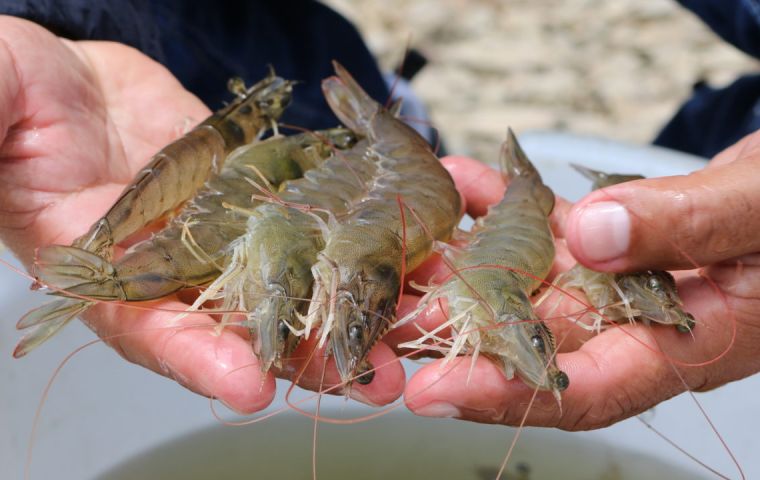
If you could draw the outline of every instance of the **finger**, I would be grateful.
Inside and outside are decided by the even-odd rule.
[[[429,306],[413,319],[390,330],[383,338],[383,342],[388,345],[400,356],[416,356],[411,348],[398,348],[399,344],[417,339],[424,335],[423,331],[428,333],[446,321],[446,305],[445,298],[431,302]],[[419,296],[408,294],[402,297],[397,313],[399,320],[415,310],[420,300]],[[442,338],[451,338],[450,328],[445,328],[436,334]]]
[[[334,360],[330,355],[325,362],[325,348],[317,349],[317,338],[313,338],[301,342],[282,372],[285,377],[294,381],[300,386],[307,389],[334,395],[347,395],[356,400],[372,406],[385,405],[394,401],[400,397],[403,392],[406,380],[403,368],[393,351],[386,344],[379,342],[369,353],[368,360],[373,367],[374,376],[368,384],[364,385],[356,381],[352,382],[349,389],[343,385]]]
[[[595,270],[610,271],[633,271],[645,269],[689,269],[760,250],[760,216],[753,213],[760,203],[760,194],[755,173],[760,162],[760,151],[757,154],[731,163],[699,171],[689,175],[635,181],[593,192],[577,204],[571,211],[567,219],[566,237],[571,252],[581,263]]]
[[[717,294],[707,282],[695,276],[689,279],[686,298],[687,308],[695,313],[698,323],[692,337],[664,327],[628,326],[613,328],[588,341],[576,352],[557,355],[559,367],[570,377],[570,387],[562,393],[562,411],[548,392],[539,392],[529,409],[533,390],[517,379],[507,380],[499,369],[487,359],[479,358],[467,383],[470,358],[447,369],[437,362],[425,367],[409,380],[405,394],[405,401],[411,410],[420,415],[456,417],[472,421],[518,425],[527,411],[526,425],[556,426],[570,430],[599,428],[641,412],[686,389],[705,390],[753,373],[760,368],[760,360],[756,359],[756,345],[760,338],[757,328],[738,321],[734,343],[732,325],[727,325],[726,305],[717,299]],[[677,365],[683,381],[675,372],[673,364]]]
[[[213,329],[217,324],[210,316],[202,314],[191,314],[180,320],[176,320],[177,313],[186,310],[186,305],[171,298],[149,304],[169,311],[147,310],[131,308],[113,304],[103,304],[93,307],[85,316],[88,324],[110,345],[126,359],[172,379],[191,390],[204,396],[217,398],[233,410],[242,413],[250,413],[263,409],[271,403],[276,388],[272,374],[262,375],[259,366],[248,341],[226,328],[217,335]]]
[[[404,293],[418,293],[418,290],[412,285],[424,286],[440,284],[451,276],[452,269],[448,267],[446,261],[442,259],[439,253],[434,253],[413,271],[406,275],[404,289]]]
[[[468,157],[448,156],[441,159],[442,163],[452,176],[457,189],[466,200],[468,214],[475,218],[485,215],[487,208],[501,200],[505,190],[505,183],[500,173],[496,170],[484,163]]]
[[[480,161],[471,158],[458,156],[448,156],[440,159],[444,166],[449,172],[454,180],[457,189],[465,199],[467,213],[475,219],[486,214],[488,207],[497,203],[502,199],[505,189],[505,182],[499,171]],[[565,199],[557,197],[554,209],[550,218],[555,235],[559,237],[564,236],[564,219],[571,206]]]

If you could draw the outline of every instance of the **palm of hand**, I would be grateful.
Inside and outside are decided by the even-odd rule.
[[[0,67],[3,72],[16,72],[0,81],[1,125],[8,129],[0,148],[0,203],[3,207],[0,216],[0,226],[5,242],[29,265],[35,247],[55,243],[66,244],[82,233],[110,206],[125,186],[154,153],[178,134],[184,119],[205,117],[209,111],[162,67],[143,55],[123,45],[98,42],[73,43],[59,39],[35,25],[13,19],[3,19],[6,42],[0,44]]]

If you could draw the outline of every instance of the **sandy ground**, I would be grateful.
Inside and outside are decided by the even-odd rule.
[[[398,64],[407,43],[424,53],[431,62],[414,80],[413,86],[429,107],[436,126],[441,129],[450,151],[492,160],[509,124],[519,132],[531,129],[555,129],[594,134],[646,144],[690,94],[691,86],[702,78],[716,85],[726,84],[741,73],[760,69],[758,63],[718,38],[699,19],[672,0],[384,0],[326,0],[327,4],[343,13],[357,25],[385,68],[392,69]]]

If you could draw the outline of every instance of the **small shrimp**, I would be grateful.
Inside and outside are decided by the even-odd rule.
[[[202,187],[212,172],[218,172],[225,159],[232,150],[255,139],[280,116],[291,100],[292,82],[276,77],[272,71],[269,76],[247,89],[240,78],[231,79],[227,88],[237,97],[230,104],[213,114],[185,135],[165,147],[153,157],[134,179],[104,216],[95,222],[87,233],[74,241],[73,246],[83,249],[110,260],[113,246],[152,222],[161,218],[187,201]]]
[[[674,278],[671,274],[665,271],[647,271],[625,274],[596,272],[579,264],[556,278],[555,284],[564,288],[577,288],[583,291],[590,302],[599,312],[590,314],[594,319],[594,325],[588,326],[579,321],[580,326],[599,331],[602,327],[604,320],[615,322],[626,320],[632,322],[637,319],[675,326],[678,331],[686,333],[691,331],[695,325],[694,317],[683,310],[681,301],[678,295]],[[593,189],[603,188],[620,183],[645,178],[639,175],[608,174],[577,165],[571,166],[593,182]]]
[[[449,325],[456,332],[448,350],[448,360],[466,349],[475,355],[482,353],[496,362],[509,380],[516,374],[529,386],[552,391],[559,402],[560,393],[569,386],[568,376],[557,367],[555,357],[556,346],[551,330],[535,315],[530,295],[539,288],[551,269],[555,253],[554,242],[548,219],[554,205],[554,194],[542,181],[540,175],[530,162],[510,129],[501,155],[502,173],[507,179],[509,185],[501,202],[489,208],[487,215],[478,219],[468,237],[470,241],[465,247],[447,249],[444,254],[457,272],[440,286],[430,288],[416,310],[403,319],[399,324],[414,318],[437,298],[447,298],[450,319],[437,331]],[[401,347],[421,348],[435,331]]]
[[[245,232],[247,216],[245,207],[251,207],[251,196],[257,192],[255,185],[263,180],[275,187],[285,180],[298,177],[321,162],[331,149],[324,144],[325,138],[340,140],[353,136],[344,128],[319,134],[304,134],[287,137],[276,137],[235,150],[217,175],[213,175],[201,190],[165,228],[151,238],[136,244],[114,263],[86,250],[75,247],[53,246],[39,249],[34,274],[39,281],[72,294],[102,300],[141,301],[163,297],[181,289],[205,284],[217,277],[231,255],[227,245]],[[69,321],[93,305],[92,301],[75,298],[62,298],[31,311],[20,320],[17,327],[21,329],[37,327],[22,339],[13,354],[19,358],[52,335]]]
[[[329,105],[343,123],[358,134],[367,138],[368,146],[365,155],[373,157],[378,168],[364,197],[327,232],[326,245],[313,268],[314,290],[306,323],[307,333],[316,321],[321,322],[320,345],[324,345],[328,339],[342,381],[348,386],[358,373],[357,381],[362,384],[370,383],[373,377],[372,368],[366,358],[370,350],[393,323],[402,280],[402,268],[413,269],[431,254],[434,240],[448,240],[452,234],[460,215],[460,198],[451,177],[435,156],[427,142],[412,129],[368,96],[342,66],[335,63],[336,76],[324,80],[322,86]],[[415,214],[404,216],[399,203]],[[423,220],[427,225],[420,224],[413,216]]]

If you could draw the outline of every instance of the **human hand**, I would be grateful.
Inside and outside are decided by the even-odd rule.
[[[210,115],[209,109],[190,93],[163,67],[132,48],[109,42],[72,42],[60,39],[33,23],[11,17],[0,17],[0,212],[0,237],[26,266],[31,265],[36,247],[53,244],[67,245],[84,232],[109,207],[154,153],[179,136],[188,118],[198,121]],[[123,357],[173,379],[197,393],[217,397],[236,411],[253,412],[270,404],[275,390],[273,375],[262,376],[243,329],[226,329],[218,336],[211,335],[208,328],[181,328],[202,325],[217,325],[214,319],[204,314],[192,314],[178,322],[170,320],[187,307],[184,294],[141,304],[139,309],[113,304],[97,304],[84,315],[85,322]],[[398,366],[380,371],[370,386],[353,386],[352,395],[371,403],[384,404],[399,396],[403,387],[403,373]],[[381,346],[371,357],[376,364],[386,363],[391,350]],[[308,370],[301,383],[318,386],[321,371]],[[329,371],[324,383],[331,383]]]
[[[671,269],[695,267],[684,251],[703,269],[678,273],[679,294],[698,323],[692,336],[676,332],[673,328],[637,325],[612,328],[592,337],[566,321],[549,322],[561,346],[558,365],[570,377],[570,387],[562,393],[562,412],[548,392],[539,392],[525,420],[528,425],[555,426],[570,430],[600,428],[638,413],[689,388],[696,391],[707,390],[760,371],[757,348],[760,332],[757,310],[758,258],[757,222],[751,213],[760,200],[751,172],[760,166],[760,136],[750,137],[718,156],[702,171],[688,176],[638,181],[594,192],[573,207],[561,201],[551,217],[558,243],[555,273],[570,267],[574,261],[564,245],[584,264],[598,270],[636,271],[649,268]],[[488,359],[479,358],[470,375],[470,358],[442,368],[438,360],[424,367],[408,382],[404,399],[411,410],[421,415],[451,417],[489,423],[520,424],[534,391],[518,380],[509,381]],[[499,200],[503,187],[496,172],[467,158],[444,158],[468,204],[468,210],[474,217],[483,214],[486,206]],[[630,234],[626,236],[625,219],[616,225],[589,220],[593,205],[605,201],[604,210],[616,211],[609,201],[617,201],[631,212],[628,223]],[[417,321],[428,331],[444,319],[436,305]],[[554,315],[581,310],[577,301],[565,297]],[[398,340],[406,340],[418,335],[410,323],[395,333]],[[425,273],[440,276],[449,273],[439,264],[432,264]],[[408,312],[415,306],[412,297],[405,304]],[[611,246],[618,246],[618,253],[611,252]]]

